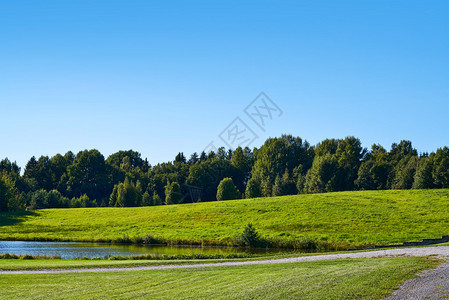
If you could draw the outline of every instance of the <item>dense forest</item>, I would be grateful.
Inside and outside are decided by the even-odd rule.
[[[418,153],[410,141],[395,142],[389,151],[379,145],[373,145],[370,150],[363,148],[359,139],[352,137],[341,139],[327,139],[314,146],[298,137],[284,135],[278,138],[268,138],[260,148],[227,150],[221,147],[216,152],[191,154],[188,158],[181,152],[171,161],[152,166],[135,151],[120,151],[111,155],[107,159],[97,150],[84,150],[76,154],[69,152],[63,155],[31,157],[22,174],[19,166],[7,158],[0,161],[0,211],[10,211],[30,209],[109,206],[117,207],[158,205],[221,200],[288,195],[302,193],[316,193],[336,191],[396,189],[413,189],[449,188],[449,147],[443,147],[431,153]]]

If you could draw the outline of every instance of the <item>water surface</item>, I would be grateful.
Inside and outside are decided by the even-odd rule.
[[[49,242],[27,241],[0,241],[0,254],[5,253],[20,255],[47,256],[60,256],[61,258],[68,259],[86,257],[92,258],[97,257],[122,256],[130,256],[150,254],[157,255],[188,255],[195,254],[216,255],[239,254],[270,253],[278,253],[282,250],[266,249],[260,249],[254,250],[229,247],[205,247],[183,246],[151,246],[129,245],[117,245],[94,243],[66,242]]]

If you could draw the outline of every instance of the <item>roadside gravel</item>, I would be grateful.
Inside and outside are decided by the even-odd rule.
[[[154,270],[169,269],[200,268],[254,265],[267,264],[272,264],[293,263],[310,261],[327,260],[351,258],[369,258],[380,257],[403,256],[430,256],[435,255],[441,257],[445,257],[449,258],[449,246],[441,246],[437,247],[427,247],[405,248],[390,249],[360,252],[336,254],[305,256],[289,258],[252,261],[245,261],[198,264],[174,265],[128,267],[96,268],[61,269],[31,270],[0,271],[0,274],[38,274],[61,273],[103,272],[128,271]],[[441,271],[447,275],[447,268]],[[440,270],[441,266],[436,269]],[[396,299],[403,299],[401,298],[393,298]]]
[[[445,257],[447,262],[432,270],[428,270],[418,275],[419,277],[409,280],[402,285],[389,297],[385,300],[406,300],[429,299],[433,300],[438,299],[449,299],[449,258]]]

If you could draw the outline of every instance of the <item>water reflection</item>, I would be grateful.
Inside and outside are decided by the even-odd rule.
[[[241,249],[230,247],[205,247],[183,246],[153,246],[121,245],[99,244],[88,243],[68,242],[45,242],[23,241],[0,241],[0,254],[7,253],[19,255],[48,256],[60,256],[61,258],[68,259],[86,257],[129,256],[149,254],[158,255],[190,255],[194,254],[217,255],[240,254],[257,254],[278,253],[282,250],[268,249],[256,249],[258,250]],[[284,253],[287,251],[281,251]]]

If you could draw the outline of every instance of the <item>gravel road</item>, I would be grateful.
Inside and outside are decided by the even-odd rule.
[[[305,256],[289,258],[252,261],[244,261],[230,262],[197,264],[175,265],[148,266],[130,267],[95,268],[62,269],[60,270],[53,269],[43,270],[27,270],[5,271],[0,271],[0,274],[37,274],[60,273],[102,272],[125,271],[155,270],[166,269],[178,269],[187,268],[210,267],[238,266],[268,264],[274,264],[291,263],[311,261],[351,258],[368,258],[394,256],[425,256],[436,255],[449,258],[449,246],[442,246],[438,247],[402,248],[349,253]]]
[[[430,300],[439,299],[449,299],[449,258],[445,257],[447,262],[439,266],[435,269],[426,271],[420,274],[417,278],[409,280],[402,285],[389,297],[385,300],[403,300],[432,299]]]
[[[435,255],[448,261],[435,269],[426,271],[420,274],[417,278],[409,280],[399,287],[387,300],[394,300],[435,299],[449,299],[449,246],[440,246],[438,247],[430,247],[402,248],[338,254],[318,255],[279,259],[214,263],[179,265],[146,266],[132,267],[92,268],[64,269],[60,270],[56,269],[38,270],[4,271],[0,271],[0,275],[7,274],[38,274],[61,273],[100,272],[130,271],[172,269],[222,267],[225,266],[238,266],[268,264],[274,264],[291,263],[311,261],[340,259],[351,258],[367,258],[395,256],[428,256]]]

